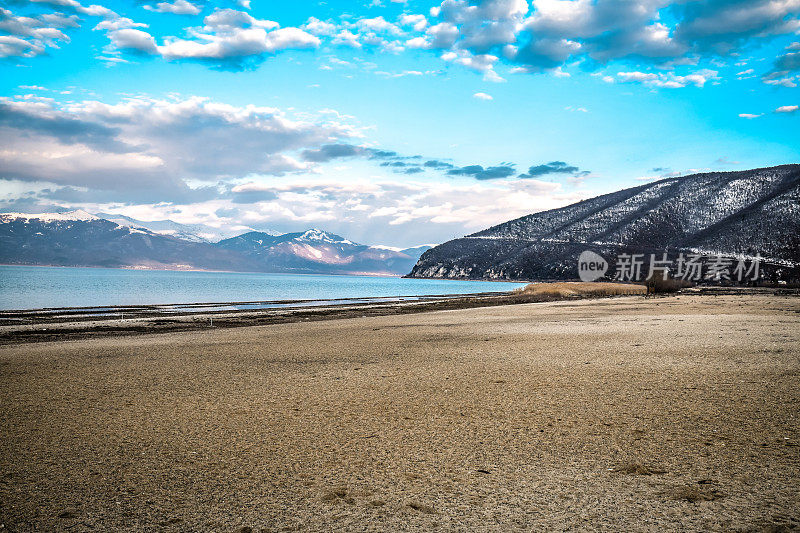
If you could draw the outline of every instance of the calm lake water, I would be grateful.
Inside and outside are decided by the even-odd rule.
[[[29,309],[49,307],[69,307],[213,302],[235,302],[268,300],[323,299],[460,294],[509,291],[520,287],[519,283],[409,279],[382,277],[215,272],[196,272],[52,267],[0,266],[0,309]]]

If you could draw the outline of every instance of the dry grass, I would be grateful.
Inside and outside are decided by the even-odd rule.
[[[590,296],[595,297],[622,295],[643,295],[647,293],[647,288],[643,285],[606,282],[554,282],[550,283],[532,283],[518,290],[519,294],[547,298],[561,298]]]

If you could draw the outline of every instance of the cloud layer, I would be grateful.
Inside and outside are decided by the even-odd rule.
[[[2,98],[0,102],[0,140],[5,148],[0,153],[2,178],[46,182],[108,190],[137,190],[162,200],[187,192],[186,183],[193,180],[211,182],[253,174],[278,175],[307,169],[310,165],[289,155],[301,149],[311,149],[332,141],[359,135],[352,126],[323,117],[315,121],[293,120],[277,109],[253,106],[237,107],[198,98],[171,101],[139,98],[112,104],[90,101],[61,105],[46,99],[33,101]]]

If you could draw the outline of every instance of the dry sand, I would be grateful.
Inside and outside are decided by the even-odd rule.
[[[800,298],[750,295],[583,300],[227,329],[0,346],[0,531],[59,530],[273,531],[278,530],[575,530],[788,531],[800,525]]]

